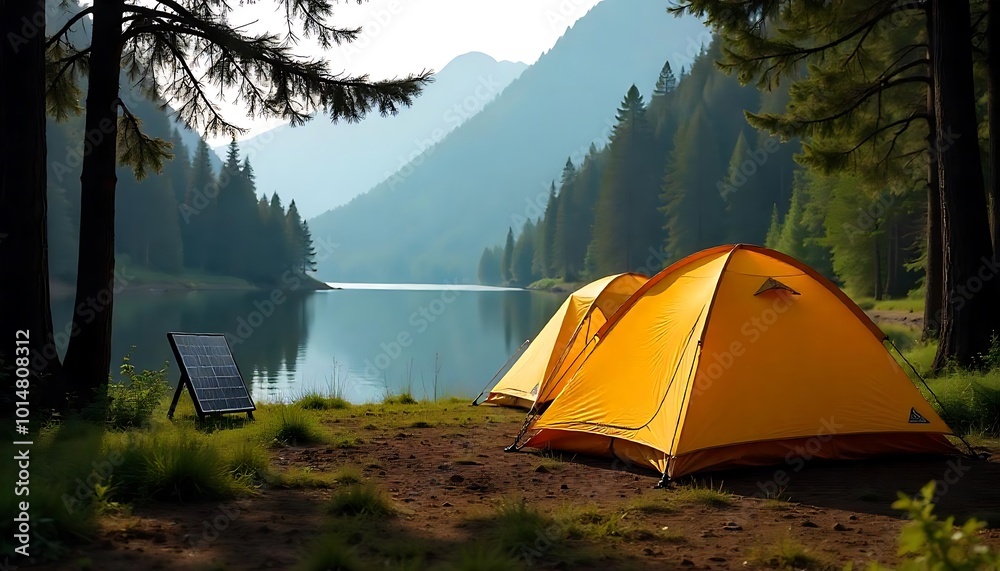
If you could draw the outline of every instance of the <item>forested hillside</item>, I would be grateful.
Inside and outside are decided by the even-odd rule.
[[[118,265],[180,275],[187,269],[238,277],[257,283],[278,282],[286,269],[299,273],[312,266],[312,247],[307,224],[301,219],[293,201],[285,209],[278,194],[257,197],[251,163],[240,159],[237,148],[232,144],[228,159],[219,173],[212,166],[212,152],[202,140],[191,153],[165,113],[151,102],[138,100],[132,103],[146,133],[173,142],[173,158],[167,161],[161,174],[153,173],[139,182],[129,168],[119,167],[115,226]],[[79,210],[80,159],[84,140],[82,119],[75,117],[63,123],[50,121],[48,125],[49,172],[48,176],[50,261],[53,278],[71,283],[75,280]]]
[[[567,160],[560,180],[554,182],[544,215],[510,227],[506,241],[482,250],[478,270],[480,283],[528,285],[545,277],[573,282],[624,271],[651,273],[695,251],[723,243],[765,244],[807,262],[857,296],[894,297],[920,294],[927,235],[926,155],[926,130],[913,128],[878,153],[848,161],[834,150],[853,134],[833,130],[824,136],[814,136],[805,148],[793,136],[786,142],[748,123],[743,111],[748,111],[757,127],[783,128],[776,115],[790,110],[803,116],[816,111],[815,89],[835,90],[818,68],[790,93],[786,86],[763,92],[752,85],[740,86],[736,79],[717,70],[714,63],[723,59],[718,39],[678,78],[667,68],[647,100],[636,88],[629,90],[618,109],[615,130],[607,147],[593,149],[579,165]],[[886,101],[900,110],[916,98],[911,92]],[[859,128],[877,119],[857,113]],[[885,152],[900,153],[907,162]]]
[[[626,271],[655,272],[667,262],[697,250],[727,242],[764,243],[774,213],[783,218],[792,195],[793,154],[800,147],[796,141],[784,142],[748,126],[743,110],[780,109],[788,98],[784,91],[764,93],[716,70],[714,62],[720,56],[718,43],[714,43],[697,57],[690,69],[674,71],[668,62],[655,82],[655,88],[645,95],[634,85],[624,95],[616,113],[616,124],[607,146],[593,146],[581,162],[566,159],[560,180],[554,181],[543,216],[509,229],[509,240],[503,245],[486,248],[481,255],[478,274],[481,282],[526,285],[545,277],[574,281]]]
[[[662,4],[645,0],[605,0],[579,19],[554,45],[479,113],[378,186],[345,205],[309,221],[315,236],[342,245],[335,256],[319,264],[318,277],[332,281],[442,282],[475,280],[475,262],[491,234],[502,232],[515,221],[537,216],[544,209],[549,183],[569,154],[581,160],[591,143],[606,141],[614,124],[614,105],[634,82],[650,91],[665,60],[677,66],[687,65],[710,36],[699,19],[689,17],[675,18],[668,14]]]

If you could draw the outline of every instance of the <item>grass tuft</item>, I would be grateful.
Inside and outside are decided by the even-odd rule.
[[[298,399],[295,404],[300,407],[307,410],[343,410],[348,409],[353,405],[344,398],[335,396],[324,396],[318,393],[309,393]]]
[[[522,568],[520,562],[502,549],[480,543],[462,546],[452,564],[446,568],[455,571],[508,571]]]
[[[414,398],[410,392],[404,392],[398,395],[389,395],[383,400],[383,404],[392,405],[390,404],[407,405],[414,405],[419,404],[418,400]]]
[[[336,493],[331,499],[328,505],[328,512],[337,516],[359,516],[384,517],[392,515],[395,511],[386,495],[372,483],[363,483],[359,484],[351,484],[347,488]]]
[[[308,444],[318,443],[324,440],[316,417],[295,406],[273,405],[266,408],[267,412],[260,421],[265,440],[276,445],[290,445],[294,446]]]
[[[370,569],[360,559],[355,549],[347,545],[340,537],[322,537],[316,544],[316,547],[310,550],[310,556],[303,561],[297,568],[298,571],[328,571],[332,570],[343,571],[360,571]]]
[[[232,468],[217,448],[209,443],[207,438],[193,431],[179,430],[175,431],[162,431],[156,434],[146,432],[128,433],[110,442],[110,453],[120,458],[120,466],[114,471],[115,491],[127,500],[148,498],[164,501],[177,501],[182,502],[229,498],[241,491],[246,491],[246,487],[232,477]]]
[[[788,538],[785,538],[775,543],[751,549],[750,560],[759,565],[774,569],[799,570],[807,569],[811,570],[828,569],[833,568],[827,561],[814,555],[800,544]]]
[[[519,546],[531,544],[541,535],[549,522],[540,512],[533,508],[528,506],[524,498],[517,502],[504,499],[498,504],[490,533],[497,545],[509,549],[513,549]]]
[[[680,502],[704,505],[709,507],[720,508],[730,507],[734,502],[734,497],[731,493],[724,491],[721,483],[717,489],[710,482],[706,484],[702,481],[697,481],[688,486],[679,487],[673,494],[674,499]]]

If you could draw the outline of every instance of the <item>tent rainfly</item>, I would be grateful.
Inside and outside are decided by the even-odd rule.
[[[528,408],[533,404],[541,383],[554,374],[559,375],[580,359],[582,350],[588,346],[591,338],[632,294],[649,279],[641,274],[625,273],[596,280],[571,294],[490,392],[483,404]]]
[[[732,245],[709,249],[680,260],[647,281],[588,341],[580,359],[559,376],[550,375],[538,390],[539,396],[511,450],[526,446],[613,457],[628,463],[650,466],[668,479],[692,473],[738,466],[779,464],[795,458],[859,459],[878,455],[912,453],[949,454],[958,452],[944,436],[953,432],[930,406],[883,344],[886,336],[868,316],[831,282],[804,264],[782,253],[756,246]]]

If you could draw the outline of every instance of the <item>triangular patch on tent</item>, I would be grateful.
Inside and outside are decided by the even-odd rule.
[[[911,408],[909,415],[909,423],[924,424],[928,424],[931,422],[928,420],[913,408]]]
[[[789,292],[793,295],[800,295],[799,292],[773,278],[769,277],[758,289],[754,295],[759,295],[767,291],[776,290],[784,290]]]
[[[532,396],[537,396],[538,391],[540,383],[536,383],[533,387],[529,393]]]

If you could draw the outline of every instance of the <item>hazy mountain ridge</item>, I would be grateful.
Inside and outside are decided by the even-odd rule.
[[[677,69],[687,64],[710,35],[697,19],[671,17],[659,3],[642,0],[605,0],[580,19],[555,45],[479,113],[415,160],[364,195],[311,221],[314,235],[342,245],[329,260],[320,265],[319,274],[323,279],[353,281],[474,281],[473,273],[481,248],[509,226],[517,228],[527,218],[540,216],[551,180],[556,179],[568,155],[579,161],[593,141],[603,145],[610,133],[616,105],[634,82],[648,96],[666,59]]]
[[[527,65],[519,62],[497,61],[485,54],[472,52],[457,57],[435,75],[435,79],[415,101],[414,105],[393,117],[372,116],[357,124],[332,124],[325,117],[317,117],[301,127],[281,126],[241,142],[241,147],[253,163],[259,189],[268,193],[277,190],[289,200],[294,199],[305,216],[312,216],[344,203],[381,182],[477,113],[526,69]]]

